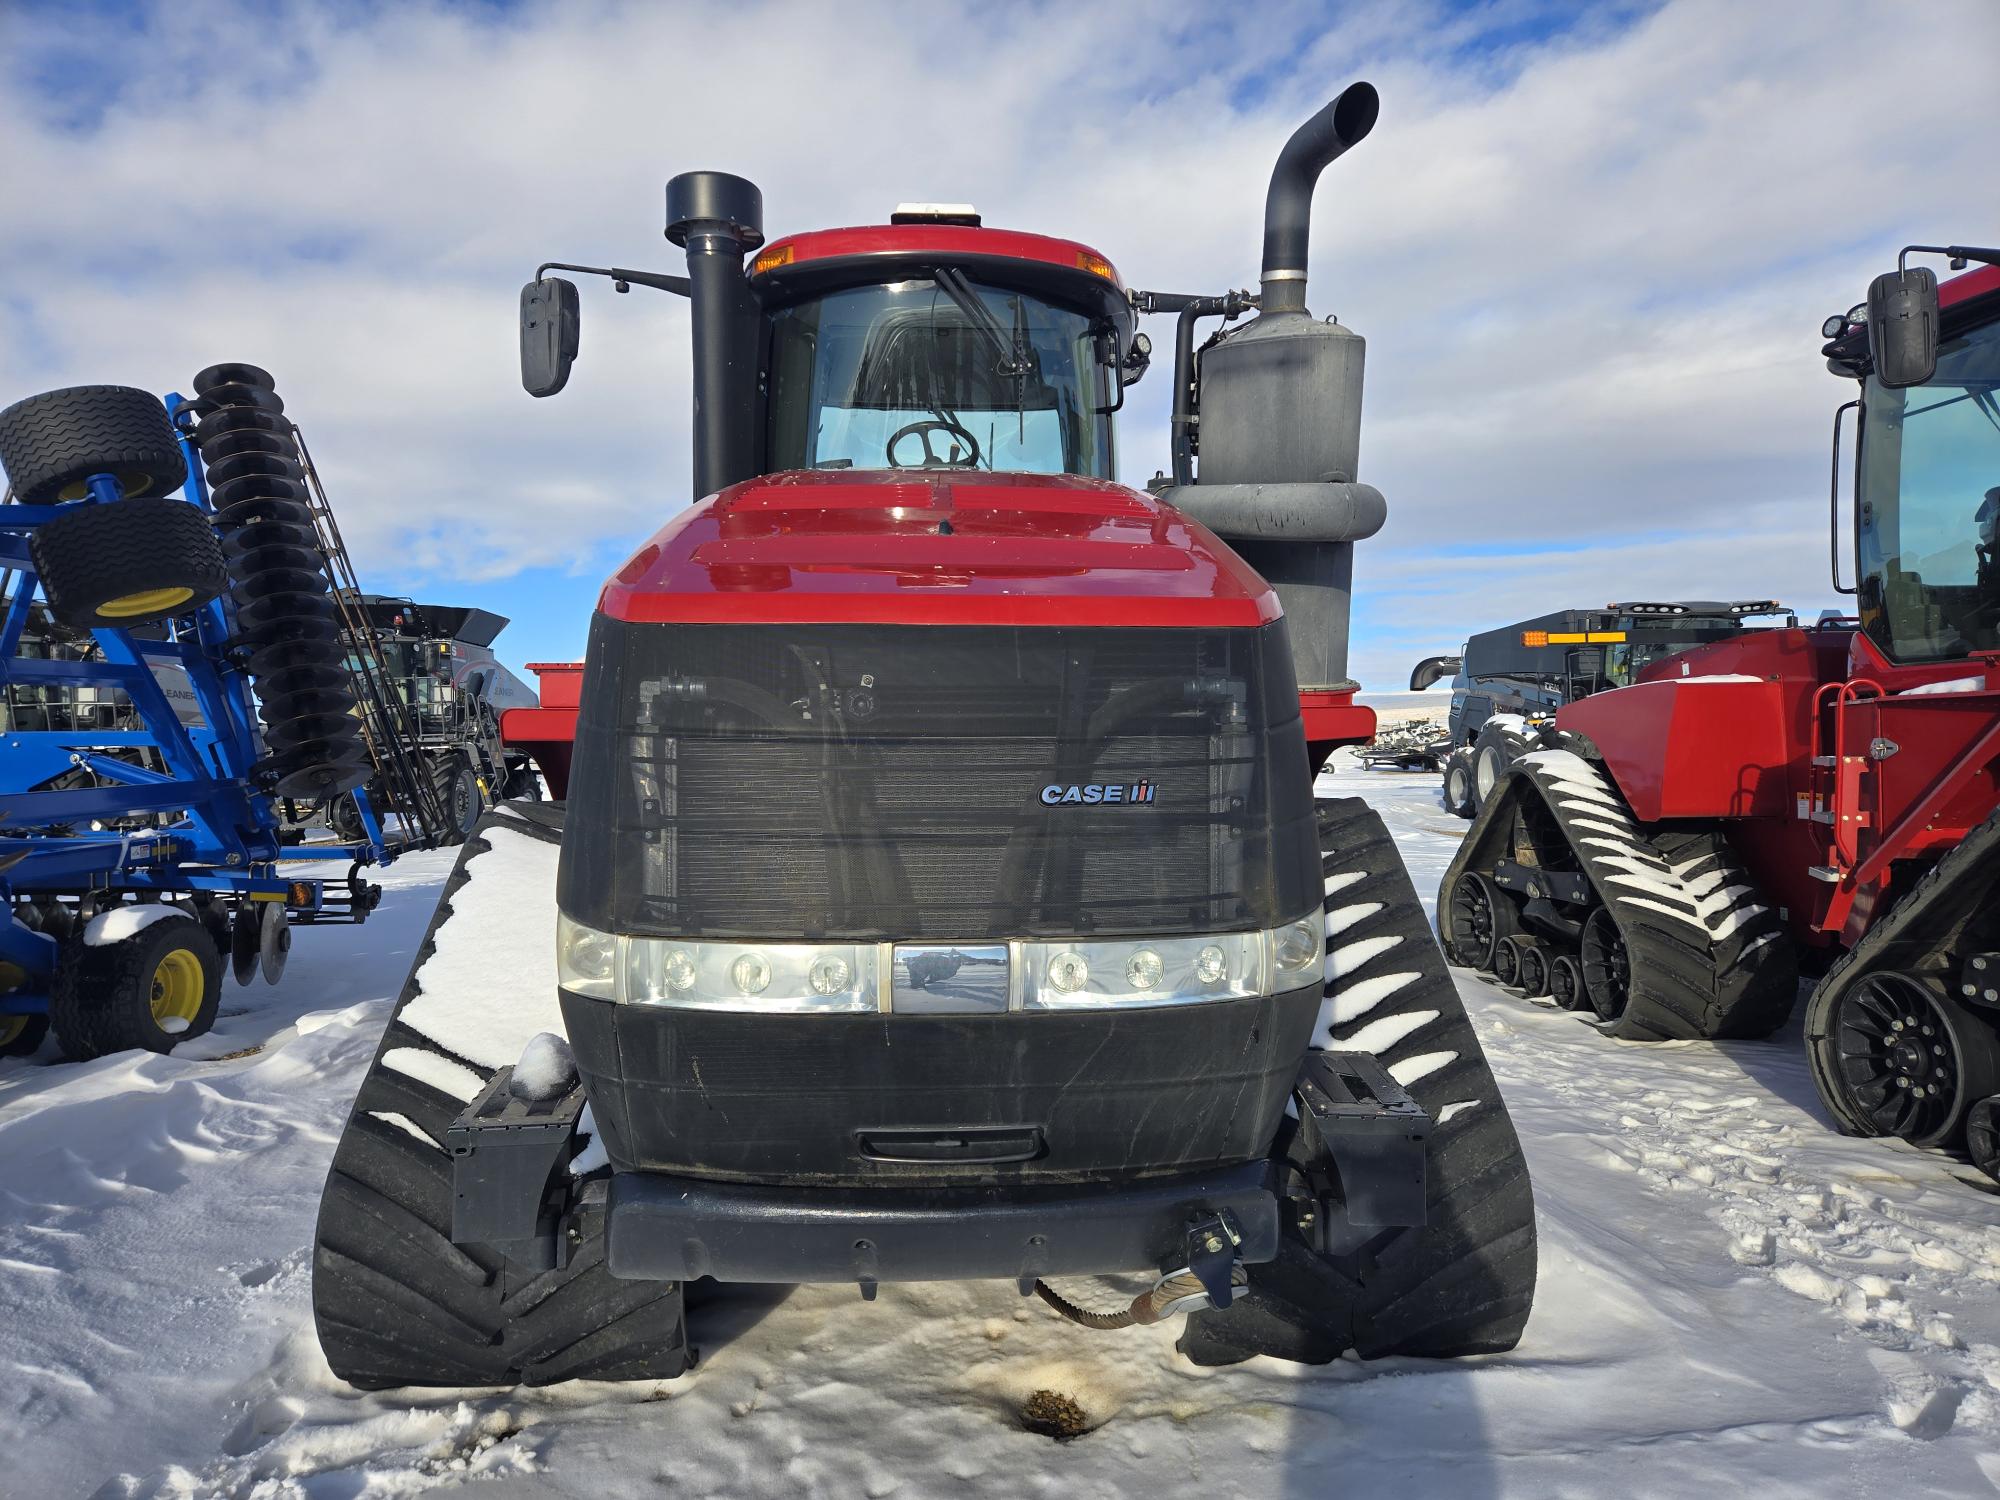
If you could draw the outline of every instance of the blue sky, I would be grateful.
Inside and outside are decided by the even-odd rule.
[[[1989,0],[1754,6],[1715,0],[1610,5],[1428,0],[1226,6],[562,4],[0,5],[0,134],[12,210],[0,218],[0,400],[91,380],[173,389],[214,360],[247,358],[270,367],[307,432],[367,584],[510,615],[500,651],[511,663],[579,654],[597,582],[687,498],[686,313],[671,299],[585,287],[583,360],[562,397],[535,404],[516,383],[513,312],[517,288],[543,258],[672,268],[660,231],[660,184],[690,165],[735,169],[762,183],[772,231],[879,219],[900,198],[973,199],[996,224],[1069,234],[1099,246],[1136,285],[1213,290],[1254,281],[1263,179],[1294,123],[1357,76],[1383,91],[1377,132],[1327,173],[1317,198],[1311,302],[1370,340],[1361,475],[1388,495],[1391,521],[1357,556],[1355,674],[1382,688],[1479,627],[1612,596],[1780,595],[1810,610],[1825,598],[1825,446],[1840,388],[1818,361],[1816,329],[1908,240],[1993,239],[2000,170],[1963,109],[1990,91],[2000,12]],[[1165,379],[1135,389],[1120,447],[1135,483],[1166,460]]]

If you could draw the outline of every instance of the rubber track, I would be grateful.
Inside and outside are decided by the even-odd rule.
[[[1366,1358],[1402,1355],[1449,1357],[1507,1350],[1517,1344],[1531,1309],[1538,1265],[1533,1199],[1525,1158],[1506,1106],[1392,839],[1379,817],[1360,799],[1329,799],[1318,804],[1327,930],[1327,984],[1315,1046],[1373,1053],[1429,1113],[1434,1123],[1428,1145],[1428,1222],[1423,1228],[1387,1230],[1353,1255],[1319,1257],[1288,1232],[1276,1262],[1249,1267],[1250,1290],[1226,1311],[1193,1314],[1179,1347],[1198,1363],[1229,1363],[1261,1353],[1318,1364],[1351,1348]]]
[[[1631,973],[1627,1006],[1620,1017],[1606,1023],[1587,1011],[1577,1013],[1610,1036],[1638,1040],[1765,1037],[1784,1023],[1797,996],[1796,954],[1777,913],[1758,901],[1754,886],[1718,831],[1698,826],[1643,830],[1609,776],[1591,762],[1567,749],[1541,749],[1522,756],[1478,817],[1440,885],[1438,908],[1442,922],[1450,908],[1450,892],[1461,874],[1474,869],[1490,874],[1498,858],[1513,857],[1515,816],[1529,797],[1545,806],[1624,939]]]
[[[690,1364],[678,1284],[618,1280],[605,1270],[601,1204],[587,1194],[569,1266],[548,1273],[519,1265],[485,1247],[453,1245],[449,1237],[452,1202],[451,1161],[439,1144],[464,1104],[407,1074],[381,1066],[390,1048],[419,1048],[463,1066],[472,1065],[396,1019],[421,990],[421,972],[456,904],[478,899],[479,858],[494,848],[482,834],[498,825],[550,844],[561,840],[562,803],[508,804],[485,815],[462,849],[338,1144],[321,1205],[314,1247],[313,1309],[321,1344],[335,1373],[355,1386],[539,1384],[569,1379],[671,1379]],[[417,1128],[425,1139],[381,1116],[396,1116]]]
[[[1958,997],[1945,966],[1947,955],[2000,946],[2000,810],[1996,810],[1932,866],[1856,944],[1835,962],[1811,993],[1806,1012],[1804,1039],[1815,1082],[1839,1130],[1849,1135],[1877,1134],[1866,1122],[1848,1114],[1831,1077],[1833,1051],[1828,1022],[1838,994],[1868,974],[1886,969],[1935,974],[1944,980],[1944,1002],[1957,1005]],[[1988,1007],[1964,1008],[1990,1024],[2000,1024],[2000,1013]]]

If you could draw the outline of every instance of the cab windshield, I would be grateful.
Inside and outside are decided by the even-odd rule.
[[[769,397],[771,470],[951,468],[1114,477],[1110,410],[1118,389],[1113,368],[1118,342],[1113,324],[1021,292],[980,284],[945,270],[935,277],[849,288],[774,312]]]
[[[1903,390],[1886,389],[1871,377],[1866,384],[1859,488],[1860,612],[1864,628],[1892,659],[1903,661],[1947,659],[2000,648],[2000,401],[2000,324],[1992,324],[1944,343],[1932,382]]]

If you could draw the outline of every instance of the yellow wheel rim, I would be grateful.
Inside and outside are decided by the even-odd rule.
[[[0,1016],[0,1048],[12,1045],[25,1029],[29,1020],[24,1015]]]
[[[205,979],[201,963],[196,954],[184,947],[168,952],[157,965],[151,982],[150,1007],[154,1022],[164,1022],[171,1019],[192,1023],[198,1014],[204,997]]]
[[[98,615],[111,618],[126,618],[162,612],[181,604],[193,597],[193,590],[185,587],[170,587],[137,592],[104,602],[97,609]]]

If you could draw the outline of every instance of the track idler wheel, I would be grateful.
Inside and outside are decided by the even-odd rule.
[[[269,753],[253,770],[279,796],[319,799],[335,797],[367,780],[368,763],[360,719],[355,718],[326,564],[310,507],[311,495],[292,425],[268,372],[247,363],[224,363],[205,369],[195,378],[196,444],[201,453],[229,572],[239,643],[246,648]]]
[[[1451,962],[1483,972],[1494,971],[1498,947],[1520,927],[1517,911],[1511,900],[1488,876],[1468,871],[1455,883],[1444,924],[1444,947]]]
[[[1589,1008],[1584,976],[1579,960],[1573,955],[1563,953],[1552,956],[1549,966],[1549,995],[1564,1010],[1575,1011]]]
[[[1818,1072],[1839,1090],[1839,1099],[1829,1101],[1860,1134],[1897,1136],[1919,1147],[1956,1146],[1973,1108],[2000,1093],[2000,1029],[1948,999],[1936,980],[1890,969],[1862,975],[1831,998],[1819,1046],[1830,1054]],[[1819,1034],[1822,1028],[1809,1024],[1808,1036]]]
[[[1544,997],[1550,993],[1550,961],[1548,951],[1537,939],[1523,935],[1517,935],[1506,940],[1515,951],[1514,965],[1516,974],[1515,983],[1525,997],[1532,999]]]

